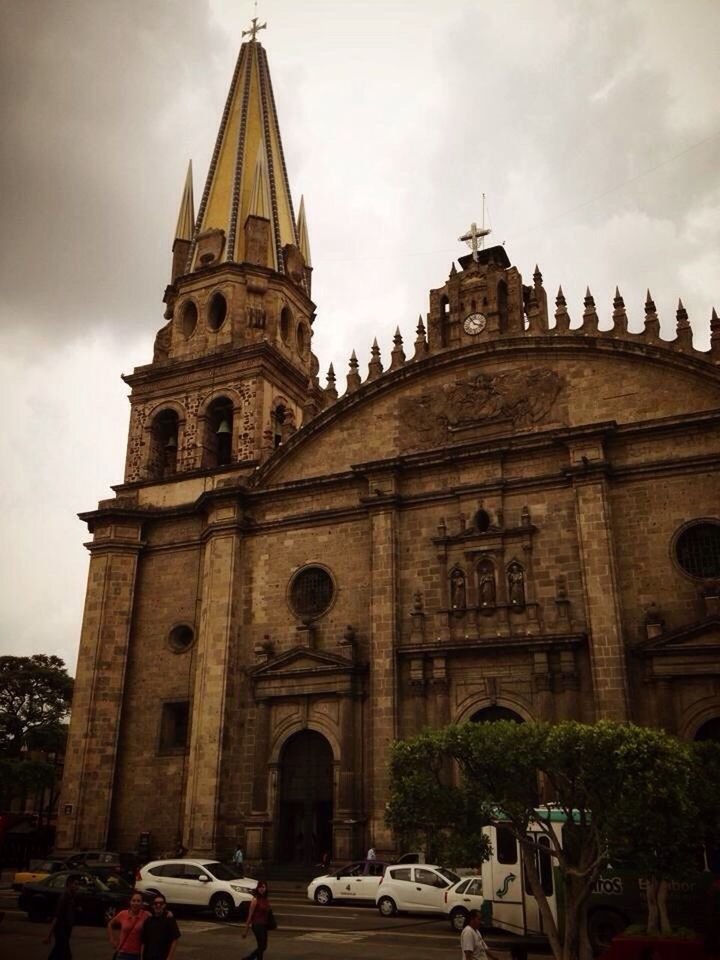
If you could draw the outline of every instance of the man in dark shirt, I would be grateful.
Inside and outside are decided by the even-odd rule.
[[[167,912],[165,897],[157,892],[153,897],[152,905],[153,909],[151,916],[146,919],[142,929],[142,960],[170,960],[173,956],[178,940],[181,935],[174,917]]]
[[[80,875],[70,873],[66,879],[65,889],[59,899],[53,921],[44,942],[48,944],[53,937],[54,943],[47,960],[73,960],[70,945],[70,938],[74,924],[76,900],[79,887]]]

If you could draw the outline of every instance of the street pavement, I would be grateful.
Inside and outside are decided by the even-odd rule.
[[[271,901],[278,920],[278,930],[271,934],[266,960],[308,960],[312,958],[367,960],[370,952],[373,960],[394,960],[411,956],[415,960],[460,960],[459,936],[452,931],[447,920],[441,917],[402,916],[389,919],[381,917],[375,908],[350,903],[321,907],[309,901],[302,891],[271,890]],[[177,960],[239,960],[252,950],[255,942],[251,932],[247,940],[242,939],[244,924],[236,921],[225,923],[216,922],[208,915],[175,911],[182,936],[176,955]],[[0,911],[6,913],[0,924],[0,959],[5,960],[46,960],[50,948],[42,942],[48,924],[32,923],[17,908],[17,895],[10,890],[0,890]],[[72,940],[73,960],[110,960],[112,952],[105,930],[99,927],[80,926],[75,928]],[[505,960],[511,960],[508,945],[511,938],[500,934],[489,936],[490,945]],[[531,954],[531,960],[540,960],[541,954]]]

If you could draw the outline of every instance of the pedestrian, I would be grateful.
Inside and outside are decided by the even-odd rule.
[[[143,926],[149,914],[145,908],[141,892],[134,890],[132,894],[129,903],[128,909],[119,912],[108,924],[108,933],[110,941],[115,951],[114,960],[140,960],[142,949],[142,942],[141,938]]]
[[[469,912],[467,924],[462,931],[460,941],[462,956],[462,960],[500,960],[499,955],[490,951],[478,929],[480,924],[480,912],[474,909]]]
[[[52,938],[54,943],[48,956],[48,960],[72,960],[72,954],[70,946],[70,939],[75,919],[76,902],[81,878],[79,874],[69,874],[66,879],[64,890],[58,901],[54,918],[47,935],[44,939],[44,943],[49,944]]]
[[[243,869],[244,857],[242,849],[240,843],[238,843],[232,858],[233,863],[239,871],[240,876],[243,876]]]
[[[265,880],[259,880],[249,908],[243,938],[247,937],[249,929],[251,926],[257,943],[255,949],[242,960],[262,960],[268,944],[268,929],[274,929],[275,927],[268,895],[268,888]]]
[[[366,859],[369,860],[375,860],[376,858],[376,853],[374,847],[373,848],[372,844],[368,850]]]
[[[178,941],[181,935],[176,921],[172,914],[168,912],[165,897],[160,893],[155,893],[152,900],[152,913],[146,919],[142,926],[141,936],[142,952],[142,960],[172,960]]]

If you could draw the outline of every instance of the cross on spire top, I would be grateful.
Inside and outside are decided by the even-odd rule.
[[[249,29],[242,31],[242,37],[250,36],[250,41],[252,42],[256,41],[256,36],[259,31],[267,28],[267,23],[258,24],[258,17],[254,16],[251,21],[252,25]]]
[[[477,262],[478,258],[478,250],[484,248],[484,238],[492,232],[490,227],[485,227],[485,194],[483,194],[483,220],[482,227],[478,228],[477,224],[473,222],[470,227],[470,230],[464,234],[459,239],[460,242],[465,242],[471,247],[473,260]]]

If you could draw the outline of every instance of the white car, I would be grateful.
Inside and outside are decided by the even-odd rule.
[[[453,929],[459,932],[465,927],[470,910],[482,911],[484,900],[482,893],[482,878],[477,875],[472,875],[461,880],[445,890],[444,895],[445,911],[448,915]]]
[[[378,888],[375,899],[379,911],[383,916],[392,917],[399,911],[444,913],[446,907],[444,896],[446,889],[462,880],[457,874],[445,867],[425,864],[421,866],[415,865],[394,865],[387,868]]]
[[[366,900],[371,903],[375,902],[376,891],[387,866],[386,862],[375,860],[361,860],[349,864],[334,872],[317,877],[310,882],[307,889],[307,897],[321,905],[329,905],[335,900],[351,899],[356,900]]]
[[[135,887],[142,893],[161,893],[170,905],[187,906],[211,910],[218,920],[227,920],[238,910],[247,909],[257,882],[251,878],[238,877],[236,869],[220,862],[208,860],[174,859],[149,862],[137,871]]]

